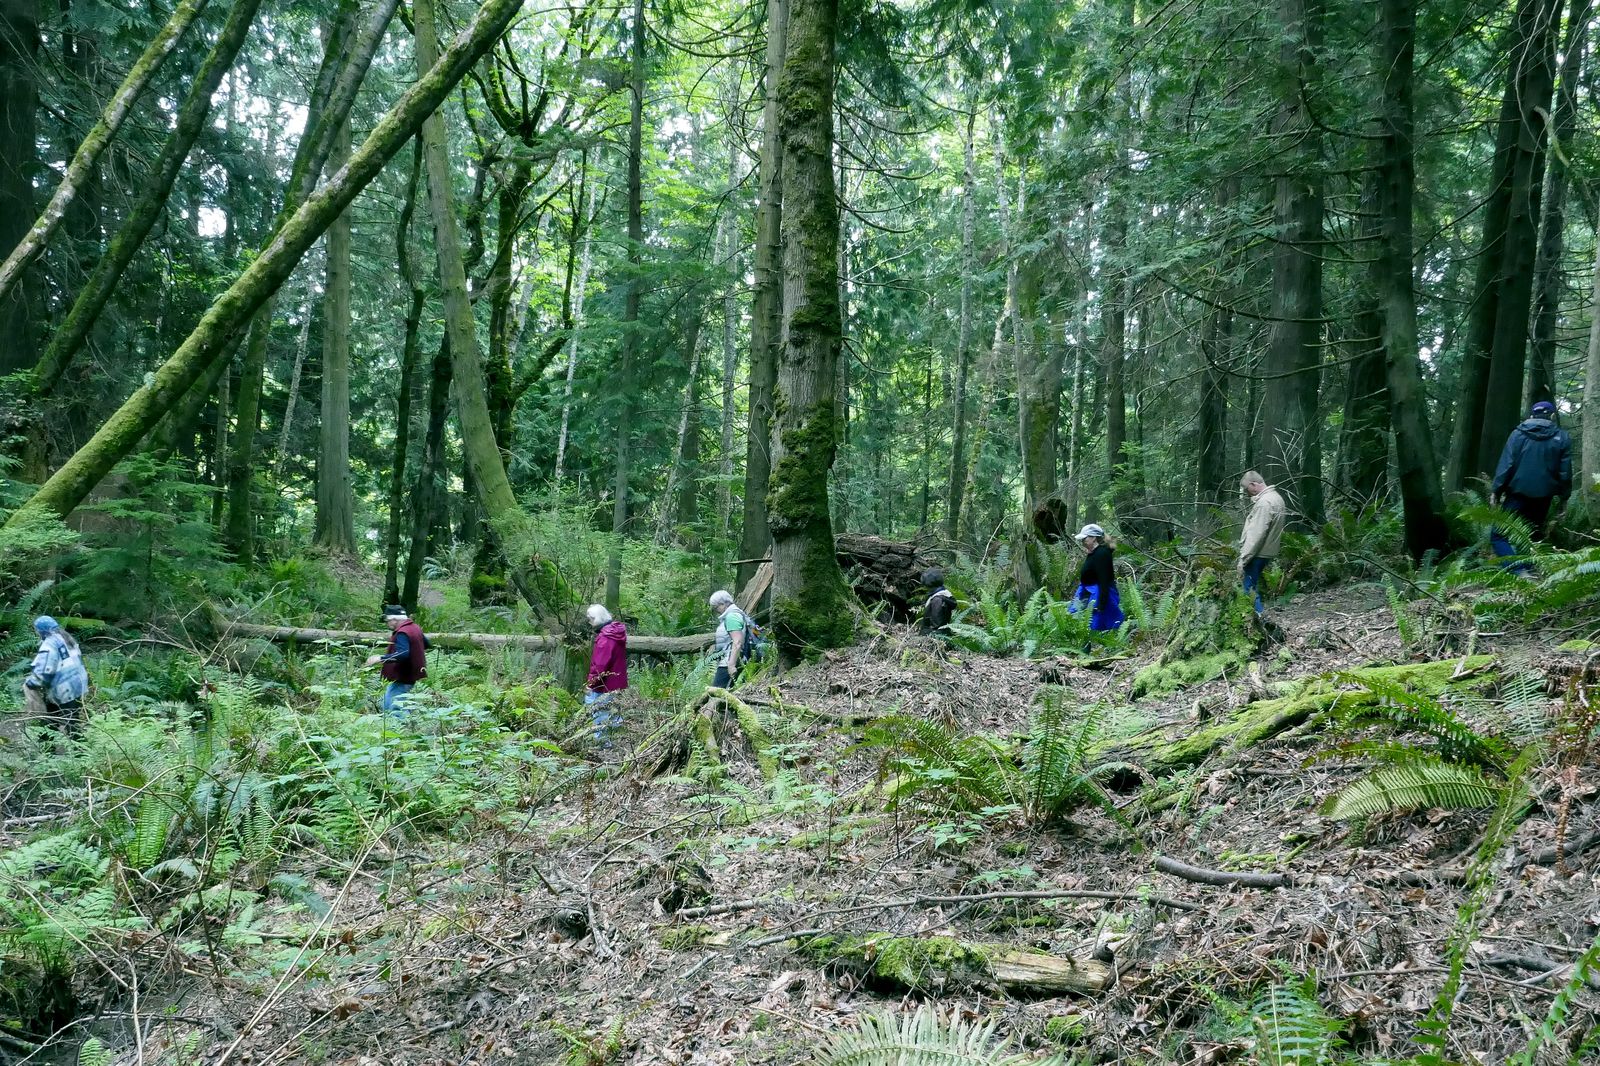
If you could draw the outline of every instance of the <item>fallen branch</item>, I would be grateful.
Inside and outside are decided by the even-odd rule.
[[[742,912],[754,909],[759,905],[759,901],[753,900],[744,900],[719,904],[682,908],[672,913],[672,918],[697,918]]]
[[[989,893],[942,896],[921,896],[909,901],[892,901],[886,905],[914,905],[920,907],[967,904],[994,900],[1075,898],[1147,903],[1179,910],[1198,911],[1204,909],[1199,905],[1162,896],[1100,890],[1047,889],[1037,890],[998,891]]]
[[[1156,856],[1154,863],[1156,869],[1192,882],[1213,887],[1236,887],[1270,889],[1289,887],[1294,883],[1289,874],[1224,871],[1193,866],[1165,856]]]
[[[1528,865],[1553,865],[1565,859],[1578,856],[1600,844],[1600,830],[1595,830],[1566,841],[1564,846],[1554,846],[1534,852],[1526,859]]]

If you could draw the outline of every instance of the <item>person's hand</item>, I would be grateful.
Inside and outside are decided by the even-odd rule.
[[[1498,493],[1491,492],[1489,496],[1489,503],[1491,507],[1498,507],[1500,503],[1500,498]]]
[[[382,657],[375,654],[367,658],[364,665],[370,667],[377,664],[381,661]]]
[[[1246,565],[1246,561],[1241,557],[1237,562],[1236,567],[1236,571],[1239,577],[1242,579]]]

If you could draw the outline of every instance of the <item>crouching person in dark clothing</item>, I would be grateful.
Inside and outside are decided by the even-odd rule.
[[[1080,571],[1079,585],[1071,610],[1076,611],[1086,609],[1090,611],[1090,628],[1094,631],[1110,631],[1119,628],[1125,620],[1116,583],[1114,567],[1114,550],[1101,526],[1092,523],[1085,526],[1075,537],[1087,555]]]
[[[930,568],[922,576],[923,585],[932,591],[925,602],[919,627],[925,632],[942,637],[949,637],[948,626],[953,619],[956,603],[954,595],[945,587],[942,571]]]
[[[1533,404],[1530,416],[1516,427],[1507,439],[1491,487],[1491,501],[1507,512],[1519,515],[1531,526],[1533,539],[1542,541],[1554,500],[1560,499],[1563,511],[1572,489],[1570,436],[1556,424],[1556,408],[1549,400]],[[1503,557],[1517,554],[1517,550],[1499,529],[1491,529],[1491,541],[1495,555]],[[1511,567],[1515,572],[1526,572],[1529,568],[1525,562]]]
[[[371,656],[365,663],[369,666],[381,664],[381,674],[388,682],[381,703],[382,709],[386,714],[403,713],[405,699],[418,681],[426,677],[426,651],[430,642],[402,606],[385,606],[383,614],[384,623],[391,631],[391,639],[384,654]]]

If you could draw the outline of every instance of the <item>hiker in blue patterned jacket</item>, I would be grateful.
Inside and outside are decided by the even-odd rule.
[[[1531,528],[1534,541],[1543,539],[1554,500],[1560,499],[1563,511],[1572,490],[1571,441],[1567,433],[1556,424],[1556,410],[1553,403],[1541,400],[1532,406],[1530,416],[1511,432],[1504,447],[1491,487],[1491,502],[1525,520]],[[1495,555],[1503,557],[1517,554],[1516,549],[1499,529],[1492,529],[1491,538]],[[1518,563],[1511,568],[1524,574],[1530,570],[1526,563]]]
[[[88,688],[88,678],[78,643],[53,617],[41,616],[32,623],[41,643],[30,672],[24,681],[24,694],[30,709],[37,716],[45,718],[68,735],[76,735],[83,725],[82,702]]]

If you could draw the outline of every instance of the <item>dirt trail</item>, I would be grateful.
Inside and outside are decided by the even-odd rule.
[[[816,716],[791,713],[790,768],[765,789],[754,763],[730,758],[730,780],[715,796],[684,778],[650,778],[641,766],[613,762],[551,806],[465,839],[373,857],[353,875],[344,896],[328,868],[303,870],[338,905],[301,960],[313,974],[274,993],[264,979],[203,985],[180,1008],[234,1032],[259,1012],[230,1061],[371,1063],[527,1063],[580,1062],[797,1064],[862,1012],[912,1008],[913,997],[806,955],[787,934],[942,936],[1015,945],[1110,963],[1110,986],[1095,996],[1010,997],[980,986],[947,987],[940,1001],[982,1014],[997,1013],[1025,1046],[1075,1051],[1099,1062],[1221,1062],[1247,1054],[1234,1012],[1267,985],[1315,970],[1325,1007],[1349,1021],[1351,1041],[1364,1053],[1401,1055],[1442,983],[1448,941],[1463,894],[1460,872],[1483,830],[1481,812],[1377,820],[1359,832],[1316,813],[1319,801],[1356,772],[1347,764],[1311,763],[1322,739],[1302,729],[1189,773],[1179,801],[1138,826],[1142,854],[1126,830],[1092,807],[1044,831],[996,816],[980,831],[957,820],[930,835],[925,814],[883,812],[877,756],[851,749],[857,734],[839,723],[893,709],[1000,733],[1022,731],[1036,690],[1045,679],[1063,683],[1079,700],[1120,706],[1118,729],[1187,722],[1203,702],[1248,700],[1254,680],[1239,677],[1126,707],[1131,676],[1153,649],[1104,669],[953,654],[897,629],[788,676],[763,698],[812,709]],[[1467,967],[1450,1054],[1495,1063],[1525,1041],[1522,1017],[1543,1018],[1563,966],[1578,957],[1600,924],[1595,851],[1565,869],[1540,864],[1502,870]],[[1302,597],[1275,610],[1284,641],[1263,659],[1264,683],[1401,658],[1400,641],[1380,588]],[[1279,891],[1208,887],[1153,869],[1155,852],[1210,869],[1292,873],[1293,886]],[[1549,803],[1527,818],[1508,853],[1527,857],[1555,839]],[[1074,890],[1123,898],[926,900],[1010,891]],[[1594,828],[1598,815],[1592,788],[1571,813],[1570,838]],[[627,709],[637,742],[653,708]],[[1592,991],[1575,1009],[1595,1011]]]

